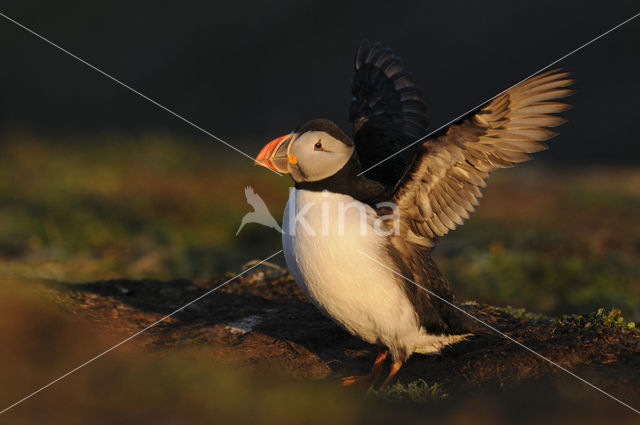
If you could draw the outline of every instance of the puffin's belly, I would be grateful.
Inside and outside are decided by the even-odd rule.
[[[412,306],[401,287],[396,283],[394,274],[358,252],[360,251],[386,264],[385,237],[377,234],[371,225],[376,216],[374,210],[346,195],[293,189],[286,207],[283,223],[283,245],[287,264],[298,284],[318,308],[352,333],[371,343],[381,343],[388,346],[408,335],[418,332],[417,318]],[[357,208],[358,203],[370,218],[364,222],[364,233],[361,228],[363,214]],[[297,213],[303,216],[308,226],[301,219],[293,220]]]

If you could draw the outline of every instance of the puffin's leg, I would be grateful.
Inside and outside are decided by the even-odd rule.
[[[403,362],[395,360],[394,360],[391,366],[389,373],[387,377],[381,386],[381,388],[383,388],[389,385],[392,380],[403,364]]]
[[[341,379],[342,383],[342,386],[350,386],[356,384],[368,387],[371,385],[375,385],[378,383],[383,367],[384,361],[388,354],[388,348],[379,347],[377,356],[371,371],[369,375],[357,376],[352,376],[346,377]]]
[[[383,368],[384,362],[388,354],[389,350],[385,347],[378,347],[378,354],[373,366],[370,376],[371,376],[371,385],[377,385],[380,379]]]

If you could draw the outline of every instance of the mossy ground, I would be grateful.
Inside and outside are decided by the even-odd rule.
[[[279,218],[285,204],[289,181],[253,167],[248,160],[227,162],[228,155],[206,142],[195,143],[162,135],[43,140],[30,135],[11,135],[0,146],[0,305],[0,399],[5,406],[171,311],[238,271],[247,260],[265,257],[280,249],[279,233],[252,224],[235,236],[241,218],[249,209],[242,190],[250,184]],[[333,379],[343,374],[366,373],[375,350],[340,330],[306,302],[289,276],[265,269],[234,283],[13,410],[10,423],[111,423],[118,422],[173,423],[258,423],[356,423],[423,422],[426,417],[438,422],[535,423],[634,423],[623,408],[501,337],[476,338],[445,350],[441,356],[414,356],[400,372],[398,384],[368,397],[338,390]],[[478,211],[464,226],[442,239],[435,258],[461,298],[479,301],[464,306],[506,333],[638,407],[639,333],[623,318],[640,321],[640,220],[640,168],[543,166],[527,165],[493,175]],[[257,328],[244,333],[238,323],[253,315],[262,318]]]

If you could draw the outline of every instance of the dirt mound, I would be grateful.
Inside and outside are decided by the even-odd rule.
[[[340,376],[367,373],[375,357],[375,348],[350,335],[321,314],[309,303],[288,274],[282,271],[267,270],[241,276],[149,330],[132,342],[159,351],[205,345],[216,360],[232,360],[248,367],[255,366],[281,372],[300,379],[332,379]],[[640,333],[619,322],[607,323],[601,319],[574,317],[563,320],[536,316],[490,306],[467,303],[465,309],[543,356],[623,398],[638,399],[636,391],[640,383]],[[405,383],[421,379],[442,384],[450,395],[479,388],[498,389],[532,381],[544,382],[547,377],[560,374],[570,380],[574,379],[558,368],[500,335],[477,336],[447,348],[439,355],[414,355],[398,374],[399,381]],[[216,280],[196,281],[113,280],[78,284],[48,284],[51,294],[66,310],[92,320],[102,331],[126,337],[153,323],[227,280],[228,276]]]

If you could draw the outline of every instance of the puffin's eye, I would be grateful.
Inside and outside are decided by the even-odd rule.
[[[314,150],[323,150],[321,141],[318,141],[314,146]]]

